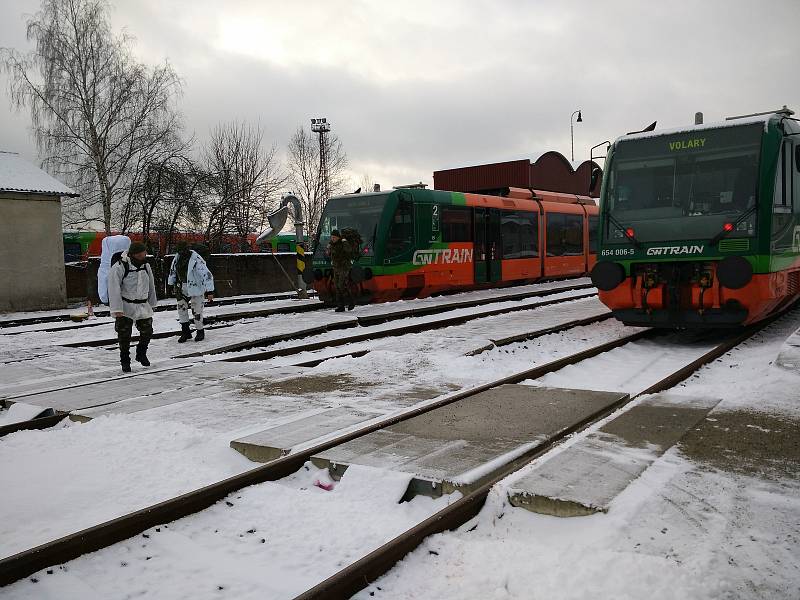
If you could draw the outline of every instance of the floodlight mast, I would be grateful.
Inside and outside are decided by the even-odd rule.
[[[328,150],[324,135],[331,131],[331,126],[326,118],[315,118],[311,120],[311,131],[318,134],[319,138],[319,175],[321,187],[320,191],[322,196],[323,202],[327,202],[330,196],[328,166]]]

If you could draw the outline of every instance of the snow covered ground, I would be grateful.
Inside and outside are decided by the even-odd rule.
[[[667,453],[615,499],[609,513],[567,519],[533,514],[507,504],[507,490],[537,464],[564,449],[560,447],[497,485],[480,515],[457,531],[433,536],[388,574],[356,597],[389,599],[432,598],[594,599],[779,598],[788,600],[800,598],[800,379],[772,364],[785,338],[800,325],[800,311],[796,310],[769,329],[702,370],[673,391],[687,397],[710,396],[724,399],[695,432]],[[624,361],[606,375],[618,385]],[[554,384],[560,373],[547,377]]]
[[[678,394],[723,397],[696,437],[666,453],[615,501],[609,514],[565,520],[533,514],[506,504],[507,489],[526,469],[498,486],[478,519],[456,532],[435,536],[361,596],[365,598],[800,598],[800,483],[798,374],[770,365],[787,336],[800,325],[797,310],[748,343],[708,367],[676,389]],[[495,379],[621,336],[631,331],[612,320],[487,350],[472,357],[464,353],[492,344],[491,340],[599,313],[596,298],[481,319],[443,329],[333,348],[326,352],[369,351],[364,357],[330,359],[313,368],[286,372],[287,357],[250,365],[260,372],[175,388],[165,404],[155,395],[136,396],[136,377],[127,396],[85,424],[65,423],[46,431],[26,431],[0,438],[0,480],[4,487],[0,526],[0,557],[24,549],[255,466],[228,446],[231,439],[338,405],[390,415],[457,389]],[[214,507],[0,590],[0,598],[289,598],[318,582],[455,500],[457,496],[398,503],[410,476],[351,467],[336,485],[311,465],[289,478],[240,490]],[[714,341],[698,339],[690,343],[641,341],[596,358],[583,372],[566,369],[529,384],[639,391],[657,380],[688,352],[700,354]],[[44,336],[26,361],[33,377],[62,372]],[[110,369],[116,354],[100,348],[74,349],[81,368]],[[11,337],[21,353],[32,333]],[[341,336],[346,332],[331,332],[311,339]],[[741,446],[731,446],[731,429]],[[325,350],[291,359],[320,356]]]

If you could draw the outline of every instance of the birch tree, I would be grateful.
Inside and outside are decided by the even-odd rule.
[[[27,55],[8,48],[2,49],[3,65],[10,75],[11,99],[18,109],[25,107],[30,110],[34,134],[44,165],[52,172],[63,176],[83,194],[77,204],[69,207],[68,220],[75,225],[101,219],[107,233],[111,231],[132,182],[161,150],[161,145],[181,128],[181,117],[174,104],[181,91],[181,82],[168,62],[152,68],[138,62],[132,57],[130,36],[113,34],[108,21],[108,3],[104,0],[43,0],[41,10],[27,22],[27,38],[34,42],[35,49]]]

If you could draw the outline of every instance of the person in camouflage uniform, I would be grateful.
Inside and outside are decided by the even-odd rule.
[[[335,312],[343,312],[347,302],[347,309],[352,310],[355,305],[350,290],[350,285],[349,278],[353,255],[352,245],[346,239],[342,238],[338,230],[333,230],[330,237],[330,241],[327,248],[327,253],[330,257],[333,270],[333,280],[335,291],[335,296],[337,307]]]
[[[136,349],[135,359],[144,366],[151,366],[146,352],[153,334],[152,315],[157,302],[153,271],[147,261],[147,253],[145,245],[140,242],[134,242],[111,267],[108,274],[108,297],[111,314],[115,319],[115,330],[118,336],[122,372],[131,372],[130,347],[134,323],[139,333],[139,339]]]
[[[213,301],[214,287],[214,279],[201,255],[189,247],[187,243],[182,242],[177,245],[177,251],[171,265],[167,283],[174,287],[177,303],[178,317],[181,324],[182,332],[178,342],[183,343],[191,339],[189,308],[193,316],[196,330],[195,341],[202,341],[205,337],[203,317],[204,296],[208,298],[209,302]]]

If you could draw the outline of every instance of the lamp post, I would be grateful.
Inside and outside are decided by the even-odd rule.
[[[582,122],[581,110],[580,109],[573,112],[571,116],[570,128],[571,134],[571,161],[574,162],[574,140],[573,123],[573,119],[577,113],[578,116],[576,122]]]

